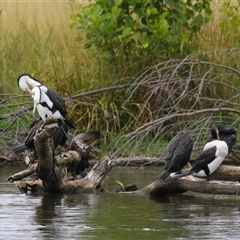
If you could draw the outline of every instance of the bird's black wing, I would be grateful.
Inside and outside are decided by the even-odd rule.
[[[47,94],[49,98],[53,103],[52,111],[55,112],[57,110],[58,110],[65,120],[64,120],[68,127],[69,126],[71,128],[75,128],[75,127],[66,117],[67,114],[64,100],[63,99],[58,93],[51,89],[48,89]]]
[[[227,135],[236,134],[236,129],[231,124],[227,124],[223,126],[220,130],[220,136],[222,134]]]
[[[196,171],[200,169],[202,169],[202,167],[207,165],[213,161],[216,157],[215,155],[216,153],[216,148],[217,150],[216,146],[213,147],[203,152],[198,156],[194,162],[194,163],[190,171]]]
[[[36,133],[36,132],[43,124],[44,123],[42,119],[38,120],[37,120],[32,123],[31,124],[30,126],[31,128],[25,140],[24,139],[24,143],[20,145],[15,147],[12,149],[15,154],[18,154],[26,150],[27,149],[33,149],[34,147],[34,137]]]
[[[53,90],[49,88],[48,89],[47,94],[49,98],[53,103],[53,111],[56,110],[58,110],[65,119],[66,116],[66,110],[65,103],[63,99],[58,93]]]
[[[184,133],[178,137],[170,143],[167,149],[166,156],[165,170],[159,174],[156,178],[156,179],[160,179],[164,180],[165,179],[173,172],[181,172],[181,169],[189,162],[191,153],[192,151],[194,141],[193,140],[188,134]]]
[[[68,130],[68,128],[66,124],[60,120],[58,120],[58,127],[57,129],[52,137],[54,144],[54,146],[55,148],[60,145],[60,146],[64,146],[68,138],[67,136]]]
[[[184,133],[185,134],[182,134],[174,141],[170,144],[167,150],[166,155],[166,160],[165,169],[175,171],[179,171],[189,162],[193,146],[194,142],[192,138],[188,134]]]

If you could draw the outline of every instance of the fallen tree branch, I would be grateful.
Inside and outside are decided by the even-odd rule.
[[[22,180],[22,179],[27,177],[31,175],[35,172],[36,172],[37,166],[37,164],[34,164],[32,165],[28,168],[7,178],[7,181],[13,182],[16,181]]]
[[[188,176],[180,178],[176,178],[174,174],[171,174],[171,176],[165,180],[157,180],[154,182],[139,190],[139,191],[152,196],[165,196],[170,194],[181,193],[188,191],[198,192],[202,193],[219,194],[236,195],[237,191],[240,186],[239,180],[240,176],[240,167],[236,167],[232,166],[222,165],[209,177],[214,180],[207,181],[206,179],[203,179],[192,176]]]
[[[130,157],[113,158],[112,161],[118,166],[152,166],[161,165],[165,164],[165,163],[164,159],[159,159],[159,157],[155,157],[137,156],[128,156]]]
[[[112,168],[114,164],[110,159],[109,157],[104,157],[103,159],[95,164],[92,169],[87,175],[87,176],[82,179],[73,181],[69,181],[64,184],[64,192],[69,192],[80,193],[92,191],[99,188],[102,182],[105,178],[107,174]]]

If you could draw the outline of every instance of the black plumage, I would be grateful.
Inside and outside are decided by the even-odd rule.
[[[172,173],[177,172],[175,173],[180,173],[183,167],[189,162],[194,142],[192,138],[188,134],[184,133],[180,135],[170,143],[167,149],[166,156],[165,170],[159,174],[159,175],[155,178],[164,180],[165,179]]]
[[[216,148],[217,150],[216,146],[212,147],[213,148],[208,149],[198,156],[195,160],[193,165],[190,170],[186,173],[184,173],[178,176],[178,177],[182,176],[181,177],[193,174],[194,172],[198,173],[199,171],[203,170],[208,177],[210,175],[210,171],[208,167],[208,164],[212,162],[215,158]]]
[[[28,149],[33,149],[34,151],[33,157],[31,161],[31,163],[34,162],[34,161],[37,157],[35,150],[34,143],[34,137],[38,129],[40,129],[43,125],[44,123],[42,119],[40,119],[38,120],[33,122],[30,126],[31,128],[23,144],[21,144],[17,146],[12,149],[15,154],[18,154]],[[58,127],[53,136],[52,137],[53,143],[55,148],[60,145],[61,146],[62,146],[66,143],[67,139],[66,133],[68,132],[68,128],[67,128],[66,124],[59,120],[58,122],[57,120],[58,126]],[[63,133],[62,129],[63,129],[65,133]]]
[[[229,151],[233,148],[236,143],[236,129],[231,124],[227,124],[223,126],[221,125],[215,124],[211,127],[210,132],[211,130],[211,136],[208,140],[208,142],[215,140],[221,140],[226,142],[228,146]]]

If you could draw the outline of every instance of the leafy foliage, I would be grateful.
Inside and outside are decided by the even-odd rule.
[[[133,54],[142,54],[144,53],[156,55],[167,56],[180,53],[188,48],[191,40],[194,34],[198,33],[202,25],[208,21],[211,10],[209,5],[211,0],[199,0],[193,1],[189,0],[185,1],[173,0],[167,0],[163,1],[155,0],[149,0],[145,1],[139,0],[113,0],[109,1],[103,0],[98,0],[88,5],[79,5],[77,13],[71,16],[73,22],[71,26],[78,30],[78,39],[86,41],[86,47],[99,47],[101,51],[109,53],[113,56],[117,56],[122,49],[125,56]]]

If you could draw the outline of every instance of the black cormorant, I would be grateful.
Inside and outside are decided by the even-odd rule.
[[[184,133],[183,133],[170,143],[167,149],[166,156],[165,170],[156,177],[157,179],[161,179],[163,180],[167,178],[171,173],[175,172],[179,174],[184,166],[189,162],[194,142],[192,138],[188,134]]]
[[[31,128],[23,144],[17,146],[12,149],[15,154],[18,154],[28,149],[34,149],[34,153],[29,165],[33,163],[36,158],[37,160],[37,155],[35,151],[34,142],[34,137],[38,129],[40,129],[43,125],[43,120],[41,119],[33,122],[30,126]],[[61,146],[65,145],[65,144],[67,140],[66,134],[63,133],[62,129],[64,129],[65,133],[69,132],[68,131],[66,124],[61,121],[57,121],[58,125],[58,127],[53,136],[52,137],[53,143],[55,148],[60,145]]]

